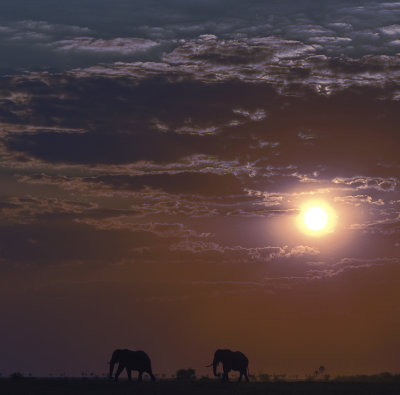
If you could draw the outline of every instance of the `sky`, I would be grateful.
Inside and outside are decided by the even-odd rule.
[[[400,371],[400,155],[400,1],[189,0],[59,0],[2,0],[0,6],[0,299],[0,371],[4,376],[16,371],[39,376],[107,372],[110,355],[115,348],[143,349],[151,356],[154,373],[174,374],[179,368],[194,368],[199,375],[213,373],[205,368],[217,347],[241,351],[249,357],[251,373],[307,375],[323,364],[330,375]],[[319,204],[331,207],[331,226],[327,232],[305,232],[300,220],[304,206]]]

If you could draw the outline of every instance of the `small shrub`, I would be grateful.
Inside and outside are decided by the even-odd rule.
[[[284,382],[286,378],[286,374],[276,374],[274,375],[273,376],[273,381],[276,382]]]
[[[179,369],[176,373],[176,378],[179,380],[195,380],[196,378],[194,369],[189,368],[187,369]]]
[[[19,380],[24,378],[23,374],[19,372],[15,372],[11,374],[10,373],[10,378],[14,380]]]
[[[271,381],[271,377],[270,375],[265,373],[262,373],[258,375],[259,380],[262,382],[269,382]]]

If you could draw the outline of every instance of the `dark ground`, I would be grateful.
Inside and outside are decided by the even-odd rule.
[[[80,379],[22,379],[18,380],[0,379],[0,395],[115,395],[182,395],[186,394],[229,395],[265,394],[272,395],[311,395],[316,394],[331,395],[335,394],[346,395],[361,395],[400,394],[400,383],[396,383],[314,382],[248,383],[222,383],[218,381],[196,381],[192,382],[172,381],[142,382],[142,383],[122,381],[118,383],[99,379],[84,380]]]

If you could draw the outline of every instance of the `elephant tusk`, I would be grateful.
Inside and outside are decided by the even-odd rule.
[[[213,366],[213,363],[210,364],[205,366],[205,367],[209,367]]]

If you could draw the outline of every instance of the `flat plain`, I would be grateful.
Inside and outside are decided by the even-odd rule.
[[[363,395],[377,394],[382,395],[400,393],[400,383],[378,383],[338,382],[332,381],[326,382],[283,382],[269,383],[261,382],[239,383],[235,382],[223,383],[216,380],[200,380],[194,381],[162,380],[155,382],[133,382],[121,381],[117,383],[103,379],[74,379],[70,378],[62,379],[31,378],[18,380],[0,379],[0,394],[5,395],[126,395],[136,394],[141,395],[226,395],[256,395],[260,394],[277,395]]]

